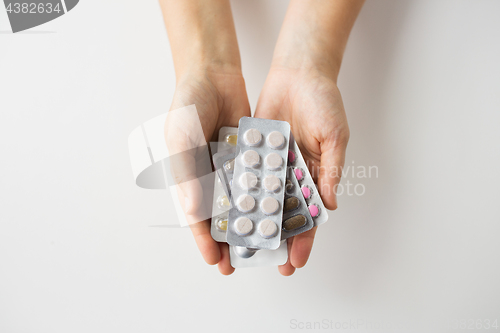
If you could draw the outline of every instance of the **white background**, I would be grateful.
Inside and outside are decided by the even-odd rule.
[[[230,332],[295,332],[294,324],[326,320],[337,322],[370,321],[372,326],[351,327],[352,331],[384,332],[381,323],[408,327],[394,331],[443,332],[449,320],[494,320],[500,317],[500,244],[500,130],[500,2],[495,0],[368,0],[349,41],[339,83],[352,131],[346,166],[378,166],[378,178],[362,179],[349,175],[342,182],[363,183],[367,192],[362,196],[342,195],[330,221],[319,229],[310,262],[291,277],[282,277],[275,268],[240,269],[228,278],[219,274],[217,268],[204,264],[188,229],[149,227],[160,224],[176,225],[168,192],[143,190],[134,185],[127,149],[127,134],[141,123],[168,110],[175,86],[172,58],[157,1],[84,0],[67,15],[23,34],[0,33],[0,332]],[[269,66],[274,45],[288,1],[239,1],[232,2],[250,101],[253,110]],[[4,11],[0,14],[0,31],[9,30]],[[417,329],[427,323],[430,329]]]

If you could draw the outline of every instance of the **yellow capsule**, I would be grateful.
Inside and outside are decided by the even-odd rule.
[[[218,204],[220,208],[229,207],[230,205],[230,203],[227,197],[228,196],[223,195],[218,198]]]
[[[225,138],[225,142],[233,146],[236,146],[237,142],[237,135],[233,134],[234,135],[227,135]]]
[[[217,221],[217,225],[218,229],[225,231],[227,231],[227,223],[228,223],[227,219],[220,219]]]

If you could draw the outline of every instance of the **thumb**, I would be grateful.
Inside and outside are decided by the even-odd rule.
[[[339,145],[341,146],[327,147],[323,150],[323,145],[321,154],[319,175],[318,176],[318,188],[324,203],[327,209],[334,210],[337,208],[337,200],[336,191],[341,179],[343,166],[344,166],[345,159],[346,145]]]

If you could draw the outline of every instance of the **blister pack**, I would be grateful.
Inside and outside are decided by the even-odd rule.
[[[227,235],[227,242],[231,245],[255,249],[277,249],[280,245],[284,195],[284,188],[286,177],[286,168],[288,156],[288,143],[290,136],[290,126],[288,122],[247,117],[240,118],[237,139],[238,154],[235,160],[233,181],[231,188],[231,199],[232,207],[229,212]]]
[[[283,206],[283,217],[281,239],[286,239],[309,230],[314,227],[314,222],[310,213],[305,199],[302,193],[301,188],[294,174],[294,169],[291,167],[287,167],[287,178],[285,186],[285,198]]]
[[[219,145],[219,149],[227,149],[232,147],[236,147],[237,143],[237,139],[238,129],[237,127],[229,127],[225,126],[220,128],[218,138]]]
[[[300,185],[300,189],[306,201],[309,212],[312,217],[314,222],[314,227],[325,223],[328,219],[328,214],[326,209],[320,196],[317,188],[310,173],[306,163],[292,135],[290,136],[288,159],[288,164],[293,168],[293,172]]]
[[[216,151],[218,152],[211,157],[216,171],[214,185],[213,207],[212,212],[211,232],[212,238],[218,242],[226,242],[228,214],[230,207],[230,186],[226,185],[231,183],[232,177],[232,171],[234,163],[228,162],[226,165],[225,161],[231,160],[230,155],[234,161],[236,149],[237,128],[231,127],[223,127],[219,130],[219,134]],[[223,173],[222,170],[223,166],[227,168],[228,173]],[[221,178],[224,176],[230,178],[228,179]],[[221,161],[221,165],[217,165],[219,161]],[[225,157],[226,159],[222,161]]]
[[[267,250],[265,249],[256,251],[252,256],[248,257],[238,252],[241,248],[234,246],[229,245],[230,262],[232,267],[237,268],[255,267],[274,266],[282,265],[286,263],[288,259],[288,252],[287,241],[283,240],[280,244],[279,248],[275,250]]]
[[[226,242],[228,217],[230,206],[230,197],[226,191],[226,180],[222,177],[226,176],[221,171],[217,163],[220,159],[225,157],[229,154],[235,155],[236,148],[234,146],[233,148],[215,153],[213,156],[213,161],[216,171],[214,185],[214,191],[212,211],[211,234],[213,239],[218,242]]]

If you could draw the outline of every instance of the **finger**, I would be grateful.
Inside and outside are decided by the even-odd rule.
[[[227,243],[219,243],[220,254],[221,254],[218,266],[219,271],[224,275],[228,275],[232,274],[235,270],[236,269],[231,266],[230,262],[229,247]]]
[[[344,167],[345,157],[346,145],[343,145],[323,150],[322,146],[320,169],[318,179],[318,190],[327,209],[334,210],[337,208],[337,198],[336,191],[341,179],[343,165]]]
[[[206,220],[198,223],[190,224],[190,228],[193,234],[194,238],[199,250],[207,264],[211,265],[215,265],[220,261],[221,257],[220,249],[218,244],[212,237],[210,231],[210,221]]]
[[[317,227],[315,227],[310,230],[295,236],[293,242],[291,250],[289,255],[290,261],[292,266],[296,268],[302,268],[307,262],[312,248]]]
[[[294,237],[287,239],[288,257],[288,259],[286,263],[283,265],[279,265],[278,268],[279,272],[284,276],[291,276],[295,271],[295,267],[293,267],[290,261],[290,256],[293,240]]]

